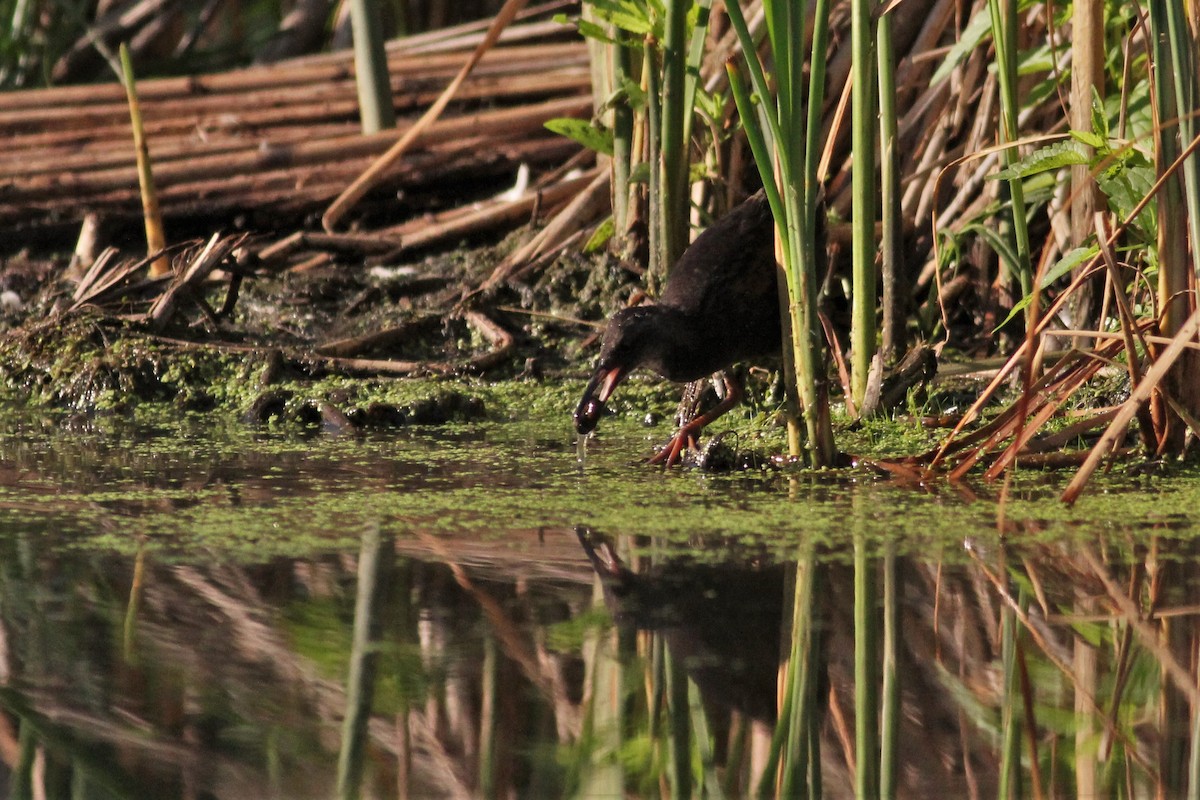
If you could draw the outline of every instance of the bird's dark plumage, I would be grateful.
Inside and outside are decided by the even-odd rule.
[[[671,273],[659,303],[623,309],[613,316],[605,331],[599,360],[574,416],[577,431],[584,434],[594,429],[609,398],[620,381],[632,370],[644,366],[670,381],[689,382],[715,373],[737,362],[780,353],[781,341],[773,219],[765,194],[760,191],[706,230],[687,249]],[[688,435],[697,433],[703,422]],[[708,414],[707,421],[720,414]]]

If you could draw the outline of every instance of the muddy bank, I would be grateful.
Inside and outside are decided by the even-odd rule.
[[[428,424],[508,415],[476,388],[494,382],[551,378],[554,384],[581,375],[594,352],[596,325],[635,291],[637,276],[608,255],[563,255],[526,283],[506,285],[464,301],[464,294],[490,272],[508,246],[504,244],[405,263],[373,266],[341,263],[306,271],[275,272],[252,267],[237,275],[233,253],[195,290],[177,293],[174,311],[161,321],[152,312],[171,291],[169,282],[147,280],[137,271],[90,302],[78,302],[80,280],[70,278],[61,259],[9,259],[0,271],[0,290],[9,299],[0,320],[0,401],[79,413],[126,413],[147,404],[233,416],[255,424],[288,422],[329,427]],[[562,396],[564,415],[571,401]]]

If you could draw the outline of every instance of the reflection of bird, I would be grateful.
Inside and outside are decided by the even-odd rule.
[[[779,670],[781,629],[784,605],[792,605],[784,590],[788,567],[781,565],[753,566],[748,563],[695,563],[685,558],[667,559],[645,572],[635,573],[620,559],[610,540],[586,526],[577,526],[574,531],[602,584],[606,604],[616,623],[655,632],[664,638],[672,655],[695,683],[711,713],[718,707],[738,710],[759,721],[772,722],[776,719],[776,684]]]
[[[632,370],[644,366],[671,381],[690,382],[721,371],[738,361],[779,354],[781,346],[779,306],[773,242],[774,233],[772,213],[762,190],[702,233],[683,255],[671,273],[659,303],[623,309],[613,316],[605,331],[599,360],[574,416],[576,430],[583,435],[595,429],[605,405],[622,379]],[[725,374],[726,397],[709,412],[683,425],[653,462],[676,463],[683,449],[694,445],[700,430],[741,401],[741,383]]]

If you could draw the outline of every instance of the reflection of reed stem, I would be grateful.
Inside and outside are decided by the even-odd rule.
[[[132,663],[134,659],[134,641],[136,629],[136,624],[144,582],[145,564],[145,542],[140,540],[136,555],[132,580],[123,627],[123,656],[126,663]]]
[[[895,546],[895,541],[890,538],[884,543],[883,568],[883,626],[881,711],[880,730],[880,762],[879,785],[881,797],[892,798],[897,796],[897,746],[902,712],[898,663],[900,620],[898,580]]]
[[[815,671],[822,657],[814,635],[814,617],[817,612],[815,599],[816,585],[819,581],[815,551],[810,542],[800,557],[796,568],[788,654],[785,666],[779,714],[766,765],[759,779],[757,793],[758,797],[781,796],[785,797],[820,796],[819,739],[816,735],[816,688]]]
[[[372,526],[363,534],[358,565],[358,580],[351,650],[346,692],[346,706],[337,771],[337,796],[346,800],[359,797],[375,678],[377,653],[371,645],[378,637],[379,620],[378,613],[389,564],[384,555],[395,550],[391,538],[382,536],[377,526]]]
[[[877,665],[879,661],[878,642],[878,616],[876,612],[877,588],[875,576],[876,563],[868,554],[864,528],[865,518],[856,514],[854,542],[854,634],[855,712],[856,790],[857,796],[863,798],[879,796],[878,768],[879,764],[879,726]]]

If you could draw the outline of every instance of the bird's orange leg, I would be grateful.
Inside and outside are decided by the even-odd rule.
[[[697,437],[705,427],[740,403],[744,395],[740,382],[726,373],[721,373],[726,389],[725,397],[708,412],[684,424],[658,453],[649,460],[650,464],[661,464],[668,468],[679,463],[682,452],[688,449],[698,450]]]

